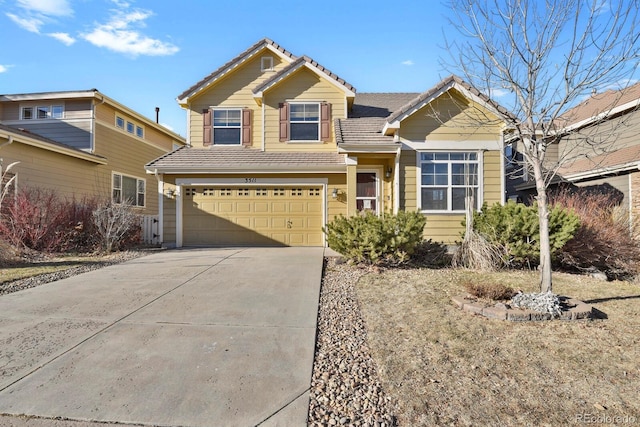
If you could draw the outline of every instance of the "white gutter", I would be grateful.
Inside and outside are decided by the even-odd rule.
[[[584,179],[593,178],[608,174],[626,171],[635,170],[640,170],[640,162],[632,162],[622,165],[602,168],[568,175],[562,175],[562,177],[566,179],[571,181],[575,181]]]

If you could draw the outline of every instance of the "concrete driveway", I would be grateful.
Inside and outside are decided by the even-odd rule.
[[[0,297],[0,414],[35,416],[30,420],[0,416],[1,425],[61,425],[56,419],[109,422],[164,426],[203,426],[306,425],[314,350],[318,300],[322,270],[323,248],[232,248],[228,249],[186,249],[161,252],[31,289]]]

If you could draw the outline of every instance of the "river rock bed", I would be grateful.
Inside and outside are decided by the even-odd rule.
[[[395,426],[394,405],[384,391],[379,380],[376,367],[366,342],[367,334],[366,327],[362,318],[354,287],[355,282],[367,271],[338,263],[330,257],[326,262],[324,276],[321,290],[315,355],[310,395],[309,417],[308,421],[310,426],[331,426],[335,425],[360,426]]]
[[[60,271],[43,274],[0,284],[0,295],[7,294],[34,287],[73,276],[83,273],[143,256],[148,254],[149,251],[131,250],[127,251],[118,252],[105,256],[101,261]]]

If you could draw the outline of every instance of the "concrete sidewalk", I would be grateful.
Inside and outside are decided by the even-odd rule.
[[[31,289],[0,297],[0,414],[27,415],[43,418],[30,420],[0,417],[0,423],[10,419],[16,425],[64,425],[54,418],[83,421],[95,421],[164,426],[265,425],[306,425],[315,340],[318,301],[322,269],[323,248],[234,248],[230,249],[187,249],[162,252]]]

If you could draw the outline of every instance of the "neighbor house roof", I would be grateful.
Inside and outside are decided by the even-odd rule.
[[[186,103],[189,98],[209,85],[266,47],[289,61],[294,61],[297,57],[270,39],[264,38],[253,45],[199,81],[180,94],[177,98],[178,102],[182,104]]]
[[[98,164],[107,164],[107,159],[101,156],[90,153],[65,144],[60,143],[27,130],[20,128],[16,128],[2,124],[0,124],[0,135],[9,140],[41,148],[50,151],[89,161]]]
[[[455,75],[451,75],[440,82],[430,89],[417,96],[393,112],[387,119],[387,123],[383,131],[385,134],[388,129],[397,129],[400,121],[414,113],[424,106],[428,104],[445,92],[452,88],[456,88],[466,96],[479,102],[491,109],[499,116],[506,120],[515,121],[515,116],[503,107],[468,83],[464,81],[459,77]]]
[[[576,180],[625,171],[626,170],[636,170],[640,169],[640,145],[636,145],[590,157],[583,157],[576,160],[561,167],[557,172],[568,180]]]
[[[567,130],[579,128],[599,120],[605,119],[609,117],[640,106],[640,83],[638,83],[624,89],[616,90],[608,90],[602,93],[592,95],[592,96],[564,113],[557,119],[558,127]]]
[[[208,149],[200,149],[184,146],[145,165],[145,169],[151,173],[157,171],[162,173],[169,172],[201,173],[220,172],[256,172],[262,170],[276,171],[281,170],[301,172],[312,172],[338,170],[344,170],[345,164],[345,156],[332,152],[265,152],[260,150],[243,147],[213,146]]]
[[[348,96],[354,96],[356,91],[354,87],[343,79],[338,76],[312,59],[307,56],[301,56],[290,64],[265,81],[253,90],[254,96],[261,97],[263,92],[274,86],[301,68],[306,66],[317,74],[322,74],[329,78],[333,82],[347,92],[348,92]]]

